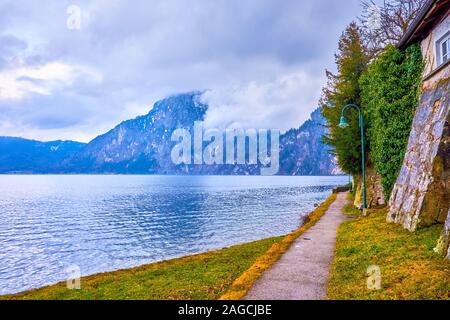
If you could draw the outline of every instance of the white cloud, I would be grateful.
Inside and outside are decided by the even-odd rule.
[[[17,135],[48,140],[66,138],[87,141],[113,127],[119,122],[148,112],[155,101],[168,95],[195,90],[212,89],[205,96],[212,106],[206,121],[217,127],[231,124],[257,128],[276,127],[283,129],[297,127],[306,119],[317,104],[325,68],[333,68],[333,57],[338,38],[346,24],[351,21],[359,10],[359,0],[259,0],[255,1],[227,0],[208,1],[202,0],[135,0],[132,5],[126,0],[76,1],[82,12],[81,29],[73,30],[67,28],[67,8],[74,1],[27,1],[1,0],[0,8],[0,135]]]
[[[98,73],[88,68],[78,66],[74,66],[59,62],[52,62],[41,65],[35,66],[21,66],[4,70],[0,74],[0,100],[21,99],[31,94],[46,95],[51,95],[54,90],[72,86],[77,79],[84,78],[90,82],[101,82],[102,78]]]
[[[204,122],[207,127],[225,128],[229,127],[252,128],[272,128],[284,131],[300,126],[308,117],[310,113],[316,108],[322,85],[324,79],[320,77],[314,77],[303,69],[292,73],[280,75],[271,81],[253,81],[246,84],[239,84],[232,87],[226,87],[206,91],[201,98],[210,105]]]

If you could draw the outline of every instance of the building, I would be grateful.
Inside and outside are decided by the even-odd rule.
[[[432,83],[440,79],[450,77],[449,65],[450,61],[450,0],[430,0],[424,6],[408,31],[401,40],[397,46],[401,49],[405,49],[410,45],[414,43],[420,42],[426,65],[424,75],[424,83]]]
[[[414,231],[418,228],[438,223],[444,224],[444,231],[436,250],[446,254],[450,257],[450,251],[448,247],[450,236],[450,117],[449,109],[450,103],[450,0],[431,0],[426,3],[409,29],[398,44],[399,49],[404,49],[411,45],[416,43],[420,44],[425,62],[425,66],[421,98],[416,111],[403,165],[391,195],[389,205],[388,221],[399,223],[409,230]]]

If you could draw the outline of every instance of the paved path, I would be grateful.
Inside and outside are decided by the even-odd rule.
[[[248,300],[322,300],[326,299],[326,285],[330,269],[334,254],[336,239],[337,227],[345,220],[349,219],[340,212],[347,202],[347,195],[344,193],[340,193],[335,201],[329,208],[325,214],[316,224],[297,239],[286,253],[282,256],[280,260],[264,273],[249,292],[245,299]]]

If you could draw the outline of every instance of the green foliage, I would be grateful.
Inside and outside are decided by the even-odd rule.
[[[413,45],[403,52],[389,45],[378,58],[370,64],[366,73],[362,75],[360,82],[362,103],[366,119],[368,139],[370,146],[370,154],[376,170],[380,175],[385,194],[385,198],[388,199],[398,175],[402,165],[414,115],[420,92],[421,76],[424,65],[419,45]]]
[[[365,48],[362,43],[360,32],[356,24],[352,23],[347,28],[339,40],[338,54],[336,54],[336,63],[338,71],[337,76],[327,71],[328,83],[323,92],[323,96],[321,100],[322,113],[327,120],[329,131],[328,135],[324,137],[324,142],[332,146],[334,154],[337,156],[338,164],[344,172],[355,175],[361,173],[361,147],[359,121],[357,112],[351,108],[345,115],[350,125],[348,128],[342,129],[338,127],[343,107],[347,104],[352,103],[360,105],[360,90],[359,79],[362,74],[367,68],[368,59]]]

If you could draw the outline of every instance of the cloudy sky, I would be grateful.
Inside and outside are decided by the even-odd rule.
[[[342,31],[360,12],[359,0],[124,0],[70,1],[0,0],[0,135],[15,136],[44,140],[66,139],[88,141],[124,120],[148,113],[154,102],[168,95],[195,90],[207,90],[203,98],[211,105],[206,120],[210,126],[240,125],[244,127],[289,129],[300,125],[316,107],[325,79],[324,68],[332,69],[338,38]],[[81,19],[76,19],[79,10]]]

